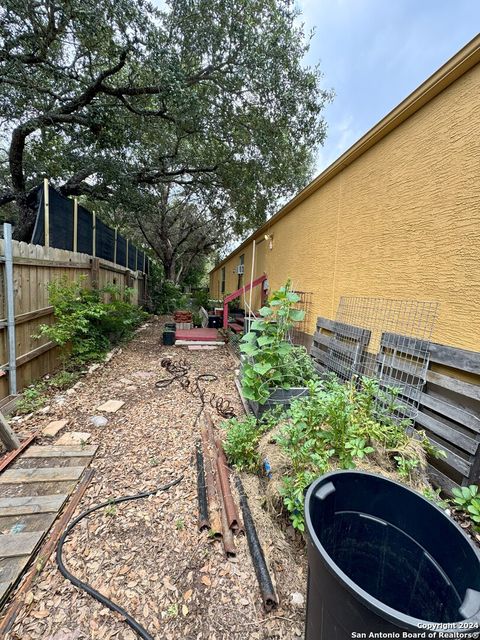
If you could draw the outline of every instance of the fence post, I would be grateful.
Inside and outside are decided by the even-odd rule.
[[[100,262],[99,258],[93,257],[91,261],[91,285],[93,289],[98,289],[100,285]]]
[[[92,255],[94,259],[96,256],[96,215],[94,212],[92,215]]]
[[[50,240],[49,233],[49,182],[47,178],[44,179],[44,246],[49,247]]]
[[[126,263],[125,265],[128,270],[129,267],[129,241],[127,237],[126,244]]]
[[[73,207],[73,251],[77,253],[78,239],[78,198],[74,196]]]
[[[114,248],[114,264],[118,263],[117,262],[117,243],[118,231],[118,227],[115,227],[115,231]]]
[[[14,287],[13,278],[13,256],[12,227],[10,223],[4,223],[3,227],[4,241],[5,269],[5,289],[7,324],[8,348],[8,359],[9,363],[8,367],[9,375],[9,391],[10,395],[17,395],[16,360],[16,349],[15,316]]]

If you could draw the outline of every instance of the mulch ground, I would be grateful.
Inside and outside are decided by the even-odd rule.
[[[234,384],[235,361],[225,347],[214,351],[191,351],[161,345],[161,320],[149,322],[112,360],[86,377],[71,391],[52,401],[48,413],[37,413],[16,427],[25,433],[57,419],[68,418],[69,422],[63,431],[88,431],[99,448],[92,465],[96,473],[76,513],[110,498],[150,490],[184,474],[184,480],[168,492],[94,513],[77,527],[63,550],[66,565],[79,577],[124,607],[156,638],[170,640],[292,639],[303,636],[306,580],[305,550],[262,509],[263,492],[256,477],[244,478],[245,488],[280,600],[277,610],[265,614],[245,536],[236,537],[237,557],[226,559],[222,544],[197,530],[197,501],[194,447],[200,433],[193,425],[200,403],[177,383],[159,391],[154,382],[168,375],[160,364],[162,357],[185,358],[191,366],[191,378],[201,373],[214,373],[219,379],[204,386],[209,393],[214,392],[230,400],[239,416],[243,412]],[[118,616],[66,581],[58,571],[52,555],[29,594],[7,639],[30,640],[136,639],[135,635]],[[115,414],[106,414],[108,425],[95,428],[90,422],[100,404],[110,399],[126,401],[124,406]],[[211,411],[217,426],[222,420]]]

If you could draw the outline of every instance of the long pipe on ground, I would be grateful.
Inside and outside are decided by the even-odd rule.
[[[200,530],[209,529],[210,525],[208,515],[208,505],[207,492],[205,478],[204,460],[201,448],[201,443],[197,441],[196,448],[197,481],[199,517],[198,526]]]
[[[201,437],[202,441],[206,483],[207,487],[208,503],[208,510],[210,526],[213,535],[217,537],[222,536],[222,527],[220,513],[220,507],[215,487],[214,474],[212,461],[212,457],[210,451],[208,433],[207,427],[203,426],[201,429]]]
[[[242,528],[235,503],[231,492],[230,481],[230,472],[224,450],[221,441],[217,438],[215,442],[217,449],[217,470],[224,501],[225,509],[229,528],[238,533]]]
[[[270,611],[276,607],[278,603],[278,599],[274,590],[273,584],[266,563],[263,551],[257,534],[244,489],[243,485],[238,475],[236,478],[236,484],[239,495],[243,516],[245,530],[252,559],[260,589],[265,610]]]

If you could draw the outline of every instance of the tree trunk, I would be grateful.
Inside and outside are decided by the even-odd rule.
[[[18,194],[16,198],[16,203],[18,211],[18,220],[14,226],[13,233],[13,239],[20,241],[31,242],[31,241],[36,219],[36,209],[28,204],[27,195],[23,193],[24,194]]]

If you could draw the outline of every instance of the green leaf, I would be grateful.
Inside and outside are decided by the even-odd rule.
[[[273,315],[273,311],[271,308],[267,307],[263,307],[259,310],[259,314],[263,317],[267,317]]]
[[[305,312],[302,310],[292,309],[294,310],[291,310],[289,315],[291,320],[296,322],[301,321],[303,320],[305,316]]]
[[[270,363],[264,362],[266,363],[256,363],[253,367],[254,371],[263,376],[264,375],[272,369],[272,365]]]
[[[274,338],[270,336],[259,336],[257,340],[258,345],[261,347],[271,344],[274,340]]]
[[[241,344],[240,347],[240,351],[246,355],[250,356],[254,357],[253,356],[257,355],[258,351],[258,349],[252,345],[247,343],[248,344]]]

